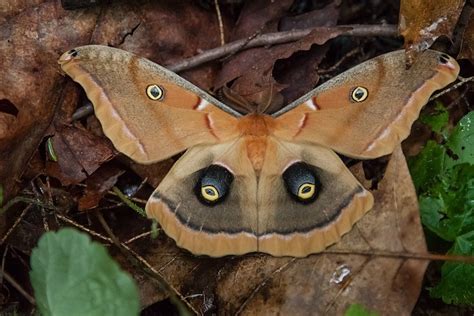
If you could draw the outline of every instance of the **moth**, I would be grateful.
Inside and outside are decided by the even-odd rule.
[[[432,93],[455,80],[460,70],[457,62],[446,54],[430,50],[423,53],[410,68],[406,69],[404,51],[395,51],[369,60],[335,77],[273,114],[253,113],[243,115],[172,72],[148,60],[122,50],[104,46],[91,45],[76,48],[65,53],[58,59],[63,71],[82,86],[93,105],[104,132],[118,150],[138,163],[148,164],[160,161],[185,151],[150,197],[146,205],[147,216],[157,220],[163,229],[179,246],[197,254],[216,256],[262,252],[277,256],[303,257],[323,250],[340,239],[374,204],[373,196],[354,177],[335,152],[358,159],[371,159],[390,154],[396,145],[408,136],[412,124]]]

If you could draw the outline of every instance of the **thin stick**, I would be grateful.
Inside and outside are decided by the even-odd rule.
[[[171,65],[165,66],[169,69],[175,72],[179,72],[222,57],[240,50],[245,45],[245,49],[254,47],[278,44],[292,42],[300,39],[308,35],[312,32],[340,32],[339,36],[398,36],[398,30],[396,25],[344,25],[346,26],[326,27],[320,27],[309,29],[288,31],[284,32],[268,33],[257,36],[251,40],[245,39],[238,40],[216,48],[208,50],[196,56],[186,59],[181,62]]]
[[[432,96],[429,100],[430,101],[432,101],[437,98],[452,91],[469,82],[474,81],[474,76],[468,77],[469,78],[464,78],[460,76],[458,76],[459,82],[447,88]]]
[[[60,214],[56,214],[57,217],[63,221],[72,225],[79,229],[84,231],[91,235],[110,243],[111,245],[113,242],[113,240],[111,238],[103,236],[103,235],[92,230],[68,218]]]
[[[474,264],[474,256],[451,255],[451,254],[446,255],[442,254],[426,253],[420,253],[398,252],[393,251],[373,250],[366,250],[368,251],[360,250],[326,250],[320,254],[341,255],[341,254],[348,255],[356,255],[369,256],[386,257],[390,258],[423,260],[434,261],[452,261],[466,263],[470,264]]]
[[[144,210],[140,207],[135,204],[115,186],[113,188],[113,192],[129,207],[141,215],[141,216],[146,217],[146,214]]]
[[[124,242],[124,244],[128,244],[127,245],[139,239],[149,236],[154,232],[151,231],[147,231],[149,232],[145,232],[133,237],[128,240]]]
[[[0,242],[0,246],[2,245],[14,230],[24,217],[29,209],[32,207],[32,204],[29,204],[29,205],[25,207],[20,215],[21,216],[18,216],[13,224],[6,233],[1,239]]]
[[[20,284],[16,282],[16,280],[5,271],[4,270],[0,270],[0,273],[2,276],[4,278],[21,294],[28,300],[30,304],[35,305],[35,299],[28,293],[22,288]]]
[[[323,75],[334,71],[344,62],[350,57],[351,57],[360,51],[360,47],[356,47],[347,53],[337,62],[333,65],[327,69],[324,69],[318,70],[318,75]]]
[[[221,13],[219,5],[218,0],[214,0],[214,3],[218,20],[220,35],[221,46],[225,45],[225,38],[223,22]]]
[[[13,198],[2,207],[0,207],[0,214],[4,213],[5,212],[11,207],[15,204],[21,202],[28,203],[48,209],[56,209],[56,207],[39,201],[36,199],[31,198],[23,196],[18,196],[14,198]]]
[[[129,255],[142,264],[142,268],[146,267],[154,278],[162,291],[170,295],[170,299],[176,306],[180,310],[181,314],[188,314],[186,307],[190,310],[192,310],[195,314],[199,314],[187,300],[185,300],[182,294],[170,284],[166,281],[164,277],[150,264],[142,257],[128,246],[120,242],[114,234],[103,217],[101,213],[96,213],[98,219],[102,226],[113,241],[115,246],[124,254],[126,258],[131,259]]]

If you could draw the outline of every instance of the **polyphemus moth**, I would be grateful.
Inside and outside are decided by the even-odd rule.
[[[404,51],[395,51],[367,61],[335,77],[273,114],[252,113],[244,115],[234,110],[172,72],[148,60],[119,49],[90,45],[76,48],[65,53],[58,59],[63,71],[84,88],[106,135],[118,150],[140,164],[148,164],[160,161],[186,150],[148,200],[146,210],[148,216],[157,220],[165,232],[176,241],[177,245],[197,254],[216,256],[262,252],[277,256],[304,256],[321,251],[341,238],[373,205],[373,197],[354,177],[335,152],[359,159],[371,159],[390,154],[396,145],[408,136],[412,124],[432,93],[455,80],[459,71],[458,63],[448,55],[434,51],[425,51],[410,68],[406,69]]]

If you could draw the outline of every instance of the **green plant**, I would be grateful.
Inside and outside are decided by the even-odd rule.
[[[410,171],[419,197],[420,210],[423,226],[450,245],[449,254],[464,255],[474,255],[474,111],[463,117],[451,132],[447,128],[448,118],[447,111],[441,106],[437,104],[438,113],[430,118],[422,117],[421,121],[429,125],[433,131],[441,136],[441,143],[430,140],[419,154],[409,160]],[[442,298],[445,303],[462,304],[474,304],[474,265],[452,262],[445,262],[441,269],[441,280],[436,286],[430,289],[430,293],[433,297]]]
[[[90,240],[89,236],[70,228],[64,228],[56,232],[47,232],[40,239],[38,245],[32,252],[30,278],[34,291],[38,309],[42,315],[66,315],[70,316],[77,315],[139,315],[139,302],[137,288],[133,280],[128,274],[121,270],[119,266],[108,254],[104,246]]]

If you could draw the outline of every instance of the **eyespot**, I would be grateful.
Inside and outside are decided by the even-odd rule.
[[[361,102],[367,99],[368,95],[368,91],[366,88],[359,86],[355,88],[354,88],[351,93],[351,99],[356,102]]]
[[[315,185],[310,183],[305,183],[301,185],[298,190],[298,197],[302,199],[302,200],[306,200],[312,198],[315,193]]]
[[[439,57],[439,62],[443,64],[447,64],[449,61],[450,57],[446,54],[441,54]]]
[[[211,185],[207,185],[205,186],[201,186],[201,193],[202,197],[208,201],[212,202],[216,201],[219,197],[219,193],[217,189],[213,186]]]
[[[159,100],[163,98],[164,94],[164,93],[163,89],[159,86],[155,84],[151,84],[153,85],[149,85],[146,90],[147,96],[152,100]]]
[[[321,190],[321,184],[319,180],[316,175],[315,168],[303,162],[297,162],[287,168],[282,175],[286,188],[292,198],[297,201],[304,204],[310,203],[314,201],[318,196]]]
[[[219,165],[211,165],[203,170],[198,180],[196,185],[195,190],[196,195],[200,201],[204,204],[209,205],[215,205],[223,201],[228,194],[230,189],[231,184],[234,178],[231,172],[224,167]]]

